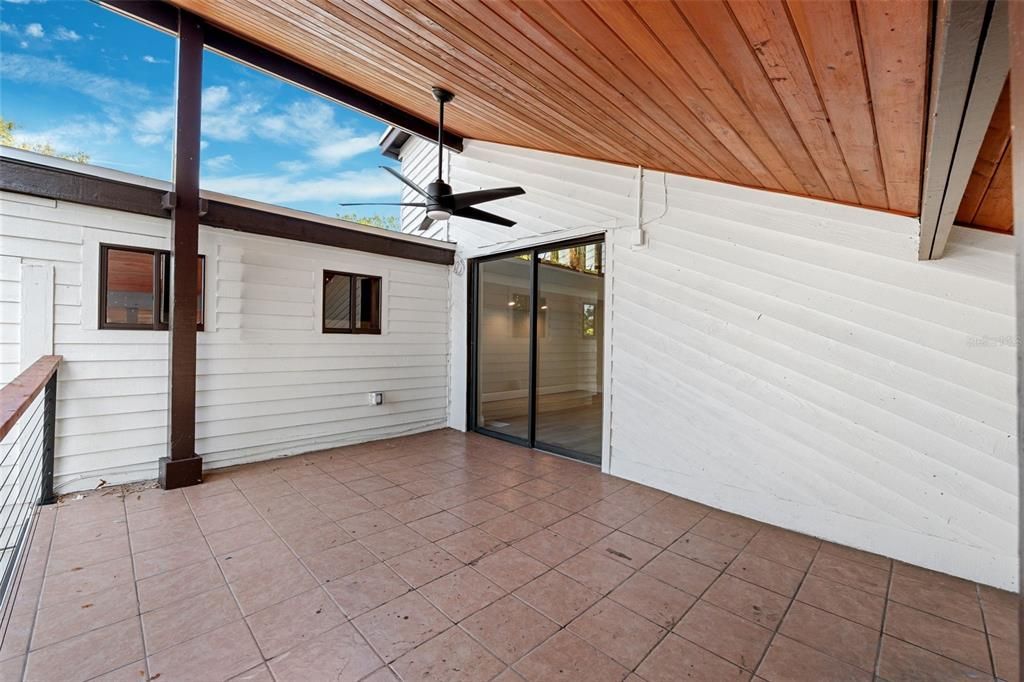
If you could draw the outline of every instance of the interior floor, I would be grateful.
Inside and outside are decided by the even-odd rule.
[[[574,391],[572,396],[560,393],[541,396],[538,401],[536,437],[537,447],[543,449],[545,444],[551,445],[595,458],[599,461],[602,453],[602,433],[603,403],[601,394],[586,394],[585,398],[578,397]],[[523,439],[528,432],[528,402],[524,399],[484,402],[483,415],[500,415],[484,422],[484,428]]]

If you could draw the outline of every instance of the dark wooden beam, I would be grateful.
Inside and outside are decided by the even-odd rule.
[[[921,238],[918,256],[923,260],[941,258],[980,148],[1006,78],[1008,66],[1007,1],[977,2],[960,2],[956,0],[943,0],[938,4],[935,32],[929,125],[921,210]]]
[[[200,483],[202,479],[202,461],[195,451],[197,265],[200,206],[199,178],[201,118],[202,70],[204,43],[204,25],[198,17],[182,11],[179,15],[173,177],[174,203],[171,218],[171,280],[169,321],[168,455],[160,460],[159,479],[162,488],[171,489]]]
[[[200,220],[204,226],[377,254],[385,256],[438,264],[451,265],[454,261],[454,253],[451,249],[370,232],[342,227],[328,222],[288,215],[210,198],[207,202],[207,212]],[[0,190],[163,218],[169,215],[160,203],[167,190],[132,184],[0,156]]]
[[[347,230],[326,224],[285,215],[270,213],[239,205],[210,200],[208,204],[208,213],[203,219],[204,224],[266,236],[283,238],[419,261],[448,265],[454,263],[454,254],[452,250],[355,230]]]
[[[222,28],[206,24],[205,44],[210,49],[262,71],[311,91],[345,106],[428,140],[436,140],[438,124],[419,117],[290,58],[265,48]],[[177,32],[177,8],[161,0],[98,0],[100,4],[131,18],[172,33]],[[455,152],[463,151],[463,138],[446,130],[444,138],[444,145]]]

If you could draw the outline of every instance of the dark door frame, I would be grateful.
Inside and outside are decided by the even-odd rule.
[[[606,236],[604,232],[581,237],[526,247],[469,259],[467,265],[468,278],[467,319],[468,324],[467,423],[468,430],[511,443],[550,452],[601,467],[601,456],[594,456],[536,440],[537,374],[537,357],[538,349],[537,328],[539,309],[538,287],[539,271],[538,253],[596,243],[606,244]],[[479,264],[524,254],[531,255],[530,298],[528,415],[528,434],[525,439],[478,426],[477,422],[478,356],[479,350],[477,305],[479,300]],[[606,437],[602,426],[602,443]]]

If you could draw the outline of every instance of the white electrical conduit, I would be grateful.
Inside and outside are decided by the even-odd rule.
[[[642,247],[646,245],[646,236],[643,219],[644,198],[643,194],[644,186],[644,167],[638,164],[638,170],[636,194],[636,231],[632,243],[632,247]]]

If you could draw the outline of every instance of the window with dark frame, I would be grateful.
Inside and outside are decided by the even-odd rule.
[[[169,329],[170,285],[167,275],[170,264],[170,251],[115,245],[100,245],[99,329],[145,330],[165,330]],[[205,257],[200,254],[197,266],[197,331],[204,331],[204,301]]]
[[[381,334],[381,277],[325,270],[323,281],[323,314],[322,333]]]

